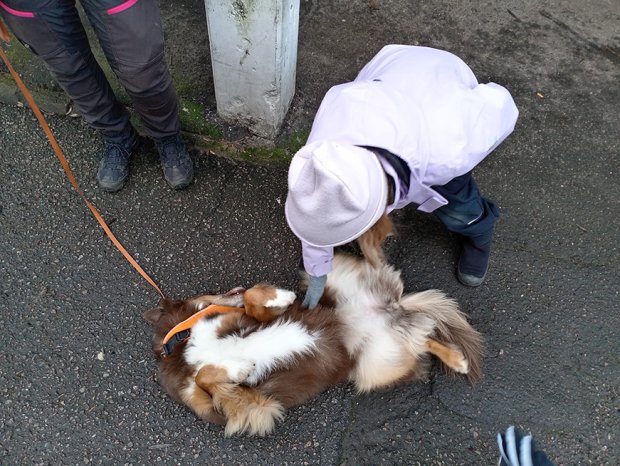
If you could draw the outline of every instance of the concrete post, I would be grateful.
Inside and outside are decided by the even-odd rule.
[[[213,73],[218,114],[225,120],[243,124],[253,133],[266,138],[274,138],[277,134],[294,95],[296,67],[300,0],[205,0]]]

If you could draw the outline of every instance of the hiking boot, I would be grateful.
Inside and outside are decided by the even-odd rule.
[[[178,190],[185,188],[192,182],[194,174],[193,168],[193,164],[185,145],[180,135],[175,135],[156,142],[156,146],[160,156],[160,160],[163,171],[164,177],[171,188]]]
[[[129,165],[130,159],[133,153],[137,148],[139,143],[139,139],[132,127],[129,135],[124,142],[112,142],[109,140],[105,140],[105,148],[99,166],[97,174],[97,180],[99,185],[104,191],[111,192],[119,191],[123,187],[129,176]]]
[[[457,270],[457,278],[462,284],[471,287],[476,287],[482,284],[485,280],[488,269],[491,247],[491,240],[482,245],[475,245],[470,238],[464,238],[462,242],[462,251],[459,260]]]

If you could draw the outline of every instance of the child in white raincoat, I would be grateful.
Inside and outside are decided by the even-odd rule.
[[[448,52],[430,48],[401,45],[387,45],[361,71],[353,82],[335,86],[328,91],[318,111],[307,143],[295,155],[290,165],[288,180],[289,189],[285,209],[288,224],[302,243],[304,268],[311,277],[304,303],[314,308],[323,293],[327,273],[331,270],[334,247],[357,239],[387,213],[414,202],[421,211],[435,213],[447,229],[460,235],[462,248],[457,269],[457,277],[466,286],[479,286],[487,273],[494,224],[500,215],[493,202],[481,196],[470,172],[481,161],[513,131],[518,111],[508,91],[495,83],[479,84],[471,69],[459,58]]]

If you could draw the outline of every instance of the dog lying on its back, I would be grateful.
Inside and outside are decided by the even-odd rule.
[[[222,295],[207,295],[183,301],[161,300],[159,307],[145,312],[145,317],[155,328],[153,348],[156,355],[161,356],[164,337],[173,327],[209,304],[218,304],[239,307],[238,311],[213,315],[200,320],[192,327],[190,337],[177,345],[169,356],[162,358],[160,368],[160,382],[168,393],[207,421],[224,424],[227,435],[244,432],[261,435],[270,433],[287,408],[303,403],[330,387],[350,380],[361,393],[426,377],[428,354],[436,356],[448,372],[464,374],[471,383],[480,378],[481,336],[468,323],[454,300],[435,290],[403,295],[403,284],[399,272],[387,265],[374,268],[364,260],[346,255],[336,255],[321,303],[314,309],[303,308],[292,292],[261,284],[246,291],[238,288]]]

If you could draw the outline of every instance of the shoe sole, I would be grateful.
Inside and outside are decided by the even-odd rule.
[[[110,193],[116,192],[120,191],[125,185],[127,180],[126,178],[122,183],[113,185],[105,185],[100,182],[98,182],[99,187],[104,191]]]
[[[485,281],[485,277],[482,277],[482,278],[469,275],[462,274],[458,273],[457,277],[460,283],[466,286],[474,288],[480,286]]]
[[[177,185],[176,186],[171,184],[167,182],[170,188],[174,190],[182,190],[186,188],[190,185],[192,181],[189,182],[185,184]]]
[[[458,268],[457,270],[457,277],[460,283],[466,286],[471,287],[477,287],[484,283],[486,276],[486,272],[482,277],[478,277],[471,275],[462,273]]]
[[[171,189],[176,190],[181,190],[187,188],[194,180],[194,170],[192,169],[190,176],[188,181],[179,184],[175,184],[171,183],[164,175],[164,179]]]

